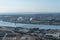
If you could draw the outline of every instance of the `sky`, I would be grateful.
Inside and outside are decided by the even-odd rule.
[[[60,12],[60,0],[0,0],[0,12]]]

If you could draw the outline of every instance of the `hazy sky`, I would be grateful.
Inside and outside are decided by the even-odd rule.
[[[60,0],[0,0],[0,12],[60,12]]]

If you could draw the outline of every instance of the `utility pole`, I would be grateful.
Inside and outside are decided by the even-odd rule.
[[[20,36],[17,32],[16,35],[16,40],[20,40]],[[17,21],[17,17],[16,16],[15,23],[16,28],[17,26],[16,25]]]
[[[18,34],[16,34],[16,40],[20,40],[20,35]]]

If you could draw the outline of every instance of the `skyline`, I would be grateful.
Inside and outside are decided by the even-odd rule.
[[[60,12],[60,0],[0,0],[0,12],[4,13],[7,12]]]

